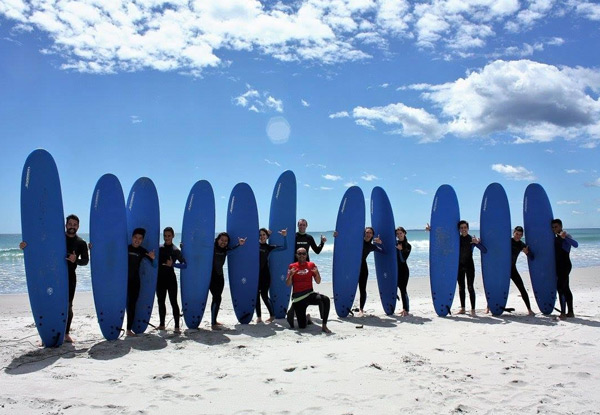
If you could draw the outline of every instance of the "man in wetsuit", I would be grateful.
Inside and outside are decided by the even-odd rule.
[[[73,317],[73,302],[76,289],[77,280],[75,271],[78,265],[84,266],[88,264],[89,260],[89,256],[87,243],[76,234],[79,228],[79,219],[76,215],[72,214],[66,217],[65,229],[66,241],[66,258],[68,267],[69,289],[69,302],[68,315],[64,341],[72,343],[73,339],[70,335],[70,329]],[[27,242],[21,242],[19,246],[22,250],[27,246]]]
[[[313,278],[318,285],[321,281],[320,274],[315,264],[306,260],[307,256],[307,252],[305,248],[299,248],[296,252],[298,261],[289,265],[286,283],[288,286],[293,285],[292,300],[292,307],[297,315],[298,325],[300,329],[306,328],[307,324],[311,323],[310,316],[306,314],[306,308],[310,305],[318,305],[322,322],[322,331],[326,333],[331,333],[327,326],[327,321],[330,308],[330,299],[326,296],[313,291],[312,282]],[[293,321],[288,321],[293,329]]]
[[[526,290],[522,279],[517,269],[516,264],[518,256],[522,252],[531,259],[535,258],[528,246],[522,240],[524,229],[520,226],[516,226],[513,232],[513,236],[511,239],[511,252],[512,256],[511,267],[511,279],[518,289],[530,315],[536,314],[532,311],[528,294]]]
[[[457,280],[459,288],[459,297],[461,306],[457,314],[465,314],[465,276],[470,298],[471,308],[470,314],[475,317],[475,300],[476,300],[474,287],[475,269],[473,258],[473,250],[476,246],[481,252],[486,253],[487,251],[486,247],[482,244],[480,239],[469,235],[469,225],[467,221],[461,220],[458,225],[460,236],[459,266]]]
[[[569,317],[574,317],[573,304],[573,296],[569,286],[569,275],[572,268],[572,264],[570,258],[570,253],[571,247],[578,248],[578,242],[573,239],[567,232],[563,230],[561,219],[552,219],[551,226],[555,237],[554,241],[557,278],[557,288],[560,305],[560,314],[559,318],[563,319]],[[568,306],[568,312],[566,309]]]
[[[317,254],[321,252],[327,239],[322,234],[320,238],[320,243],[321,244],[317,245],[314,239],[311,235],[306,233],[307,223],[306,219],[300,219],[298,222],[298,231],[295,238],[295,253],[300,248],[305,248],[307,255],[307,261],[310,261],[309,254],[309,247]]]
[[[135,319],[135,310],[141,286],[140,271],[141,263],[144,258],[151,260],[154,266],[155,255],[154,251],[149,252],[141,245],[145,237],[146,232],[144,228],[136,228],[132,233],[132,241],[128,248],[128,275],[127,298],[127,336],[137,336],[132,330]]]

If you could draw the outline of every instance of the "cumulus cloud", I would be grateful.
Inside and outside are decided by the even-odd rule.
[[[283,104],[282,100],[276,99],[267,92],[260,92],[249,85],[246,85],[248,91],[232,99],[233,103],[238,106],[246,108],[250,111],[258,113],[264,112],[270,109],[277,112],[283,112]]]
[[[600,187],[600,178],[599,178],[594,181],[586,183],[586,187]]]
[[[534,173],[521,166],[516,166],[501,164],[493,164],[491,167],[492,170],[501,174],[507,179],[512,180],[525,180],[529,181],[535,179]]]
[[[301,103],[303,107],[308,107],[311,105],[308,102],[303,99],[301,99]]]
[[[341,111],[329,115],[329,118],[332,119],[341,118],[345,118],[349,117],[349,113],[346,111]]]
[[[342,180],[342,177],[337,175],[327,174],[321,176],[326,180],[335,181]]]
[[[365,171],[364,175],[361,176],[361,179],[367,181],[372,181],[380,179],[376,176],[377,175],[366,173]]]

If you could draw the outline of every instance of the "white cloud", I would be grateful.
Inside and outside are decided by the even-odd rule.
[[[585,170],[575,169],[567,169],[564,171],[568,174],[574,174],[583,173],[584,171]]]
[[[378,121],[390,126],[398,126],[401,128],[390,131],[391,133],[419,137],[422,142],[428,142],[437,141],[442,138],[445,132],[444,126],[440,124],[435,116],[420,108],[409,107],[401,103],[391,104],[384,107],[373,107],[371,108],[359,107],[354,108],[353,115],[357,124],[370,128],[374,128],[373,123]]]
[[[137,115],[134,115],[130,116],[131,123],[134,124],[142,123],[142,119],[138,116]]]
[[[427,195],[427,192],[421,189],[414,189],[413,192],[421,195]]]
[[[352,181],[348,182],[343,185],[346,187],[350,187],[354,186],[358,184],[358,182]]]
[[[380,179],[375,175],[371,174],[365,172],[363,176],[361,176],[361,179],[367,181],[372,181]]]
[[[581,215],[585,213],[580,211],[574,210],[573,209],[572,214],[577,215]]]
[[[349,113],[346,111],[341,111],[329,115],[329,117],[330,119],[343,118],[349,117]]]
[[[280,167],[281,167],[281,164],[280,163],[276,161],[272,161],[268,159],[264,159],[264,160],[267,164],[274,165]]]
[[[320,164],[308,163],[310,164],[306,164],[305,167],[315,167],[323,169],[327,168],[326,167],[326,166],[322,164]]]
[[[303,99],[301,99],[301,103],[303,107],[308,107],[311,105],[308,102]]]
[[[585,186],[588,187],[600,187],[600,178],[599,178],[595,180],[596,181],[586,183]]]
[[[320,190],[327,191],[329,191],[334,189],[331,187],[322,186],[318,189]]]
[[[536,179],[532,172],[521,166],[516,166],[501,164],[493,164],[491,167],[492,170],[497,172],[503,175],[506,179],[513,180],[526,180],[528,181]]]
[[[326,180],[335,181],[342,180],[342,177],[337,175],[327,174],[321,176]]]
[[[562,200],[557,202],[556,201],[557,205],[573,205],[580,204],[580,201],[572,201],[566,200]]]
[[[261,92],[253,88],[249,85],[246,85],[247,91],[239,96],[233,98],[233,102],[236,106],[240,106],[246,108],[250,111],[260,113],[267,111],[269,109],[278,112],[283,112],[283,104],[282,100],[276,99],[267,92]]]

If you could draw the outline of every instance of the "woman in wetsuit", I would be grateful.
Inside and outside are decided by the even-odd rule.
[[[270,322],[274,320],[274,314],[273,307],[268,295],[271,278],[268,259],[271,252],[278,250],[285,250],[287,247],[287,228],[278,232],[284,237],[284,245],[280,246],[272,244],[268,244],[267,240],[271,233],[271,231],[265,228],[261,228],[259,231],[259,250],[260,254],[259,259],[259,280],[256,304],[257,323],[262,322],[262,318],[260,301],[261,297],[270,315],[266,322]]]

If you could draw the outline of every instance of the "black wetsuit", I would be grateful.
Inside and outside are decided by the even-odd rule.
[[[212,270],[211,274],[210,291],[212,296],[211,311],[211,325],[216,325],[219,310],[222,299],[222,294],[224,287],[224,275],[223,268],[228,252],[240,246],[239,244],[231,248],[228,247],[222,248],[215,243],[214,249]]]
[[[554,244],[555,250],[555,258],[557,277],[557,288],[560,304],[561,314],[565,314],[567,310],[569,314],[573,314],[573,296],[569,284],[569,275],[572,268],[572,264],[570,258],[570,251],[571,247],[578,248],[578,243],[567,234],[566,238],[563,238],[558,235],[555,236]]]
[[[269,290],[271,278],[268,259],[271,252],[275,250],[283,250],[287,248],[287,237],[284,237],[284,245],[280,246],[272,244],[263,243],[259,243],[259,280],[257,296],[255,309],[257,317],[261,318],[262,315],[260,301],[261,297],[271,317],[275,315],[274,314],[272,303],[269,297]]]
[[[295,240],[295,245],[294,256],[299,248],[305,248],[307,253],[306,261],[309,262],[310,260],[309,256],[310,248],[318,255],[322,250],[324,245],[324,241],[317,245],[312,235],[306,233],[302,234],[296,231]]]
[[[166,297],[168,293],[173,312],[173,316],[175,323],[175,328],[180,328],[180,309],[177,302],[177,292],[178,286],[174,268],[185,269],[187,266],[180,250],[174,244],[166,245],[162,244],[159,249],[159,265],[156,292],[159,311],[160,322],[160,326],[165,326],[166,310]],[[173,262],[171,267],[164,265],[170,258]]]
[[[484,254],[488,250],[481,244],[473,244],[472,241],[473,237],[468,234],[465,236],[460,235],[459,269],[457,279],[459,287],[459,295],[461,306],[461,308],[465,309],[465,299],[466,295],[465,290],[465,275],[467,282],[467,287],[469,292],[471,307],[473,311],[475,308],[475,293],[474,286],[475,270],[472,253],[475,246],[479,248]]]
[[[407,264],[407,260],[411,252],[412,246],[405,237],[404,241],[396,240],[396,247],[400,246],[401,249],[397,249],[398,276],[398,280],[397,284],[401,294],[400,294],[402,302],[403,308],[406,312],[409,312],[409,298],[407,292],[407,286],[409,278],[409,269]]]
[[[531,310],[530,300],[522,279],[517,269],[516,264],[518,256],[527,245],[522,241],[517,241],[513,238],[511,238],[511,250],[512,256],[511,275],[511,279],[519,290],[523,300],[528,310]],[[533,260],[533,254],[530,250],[527,256]]]
[[[376,251],[383,252],[383,249],[381,245],[376,243],[368,242],[363,239],[363,245],[361,267],[359,277],[360,308],[362,311],[366,302],[367,294],[366,289],[368,277],[368,268],[367,264],[366,259],[370,253]]]
[[[88,264],[89,260],[88,249],[86,241],[76,235],[73,237],[66,236],[66,242],[67,256],[75,252],[76,258],[75,264],[67,260],[68,269],[69,287],[69,303],[68,316],[65,334],[69,334],[73,316],[73,301],[75,293],[77,280],[76,275],[76,269],[78,265],[84,266]]]
[[[148,251],[141,246],[135,248],[131,243],[128,247],[128,277],[127,300],[127,330],[131,330],[134,322],[136,305],[138,298],[141,284],[140,279],[140,269],[141,263],[144,258],[151,260],[147,255]]]

